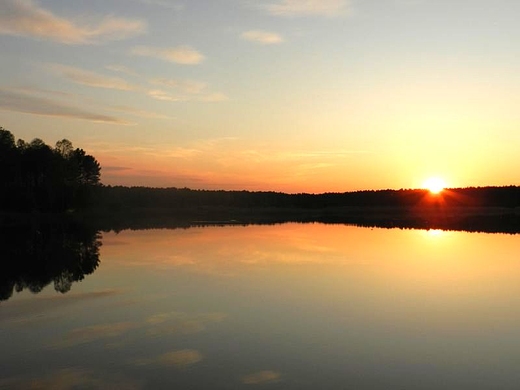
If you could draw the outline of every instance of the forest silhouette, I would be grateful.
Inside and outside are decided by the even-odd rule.
[[[338,193],[309,194],[305,193],[294,194],[266,191],[195,190],[186,188],[162,188],[107,186],[100,182],[101,167],[95,158],[65,139],[50,147],[38,138],[28,143],[22,140],[15,141],[13,134],[0,127],[0,247],[2,251],[2,269],[0,273],[0,300],[7,300],[16,292],[27,290],[36,294],[52,282],[56,291],[66,294],[74,284],[95,271],[99,264],[100,231],[118,231],[126,229],[185,228],[196,226],[239,224],[272,224],[290,222],[313,222],[347,224],[369,227],[459,230],[516,234],[520,232],[520,186],[453,188],[434,194],[425,189],[372,190]]]
[[[2,250],[2,262],[0,274],[0,301],[9,299],[14,291],[20,292],[26,289],[33,293],[39,293],[43,288],[52,283],[56,291],[66,294],[71,288],[73,283],[83,280],[86,275],[93,273],[99,264],[99,250],[101,243],[99,232],[84,225],[63,221],[59,223],[49,224],[45,223],[0,229],[0,246]]]
[[[0,225],[10,225],[29,220],[36,214],[71,214],[99,229],[122,229],[132,226],[188,226],[199,223],[270,223],[287,221],[349,223],[368,226],[455,229],[515,233],[520,232],[520,186],[453,188],[434,194],[425,189],[367,190],[350,192],[313,194],[305,193],[291,194],[269,191],[196,190],[185,188],[161,188],[110,186],[100,183],[101,167],[95,158],[65,139],[57,142],[53,148],[37,138],[28,143],[22,140],[16,140],[8,130],[0,128],[0,195]]]
[[[92,200],[93,188],[99,185],[101,167],[94,157],[86,154],[84,150],[78,148],[74,149],[71,142],[65,139],[57,142],[53,149],[37,138],[28,143],[21,139],[16,142],[11,132],[0,127],[0,192],[0,204],[4,210],[17,211],[48,211],[59,212],[74,208],[87,207]]]

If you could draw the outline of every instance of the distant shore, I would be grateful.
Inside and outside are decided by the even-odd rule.
[[[421,207],[335,207],[315,209],[287,208],[238,208],[204,207],[193,209],[136,209],[114,214],[97,215],[89,214],[87,220],[94,218],[103,226],[102,231],[120,223],[120,229],[137,229],[141,228],[213,225],[238,225],[284,223],[288,222],[311,223],[326,223],[345,224],[369,227],[459,230],[479,232],[520,233],[520,208],[486,207],[447,207],[423,206]]]
[[[433,205],[429,206],[399,207],[334,207],[310,209],[306,208],[247,207],[217,207],[207,206],[192,208],[132,208],[110,211],[99,209],[62,213],[26,213],[4,212],[0,213],[0,227],[6,228],[11,226],[44,223],[59,224],[65,221],[87,224],[92,227],[102,231],[131,229],[176,228],[196,226],[220,225],[272,224],[289,222],[310,223],[326,223],[345,224],[369,227],[423,229],[461,230],[473,232],[486,232],[515,234],[520,233],[520,208],[490,207],[448,207]]]

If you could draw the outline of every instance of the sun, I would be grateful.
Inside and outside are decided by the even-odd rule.
[[[423,183],[423,187],[428,190],[433,194],[438,194],[443,191],[444,187],[445,188],[446,184],[444,180],[438,177],[430,177]]]

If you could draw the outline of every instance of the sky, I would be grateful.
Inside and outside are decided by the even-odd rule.
[[[520,27],[520,2],[509,0],[88,0],[1,0],[0,5],[0,125],[25,141],[40,138],[50,145],[65,138],[94,156],[101,163],[103,184],[116,185],[321,193],[373,189],[419,188],[432,175],[443,179],[448,186],[520,185]]]

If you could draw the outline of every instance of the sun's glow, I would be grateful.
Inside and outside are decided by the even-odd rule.
[[[428,178],[423,184],[423,187],[428,190],[433,194],[438,194],[445,188],[446,184],[444,180],[438,177],[430,177],[432,178]]]
[[[429,229],[427,232],[429,236],[433,237],[437,237],[442,235],[443,233],[444,232],[440,229]]]

